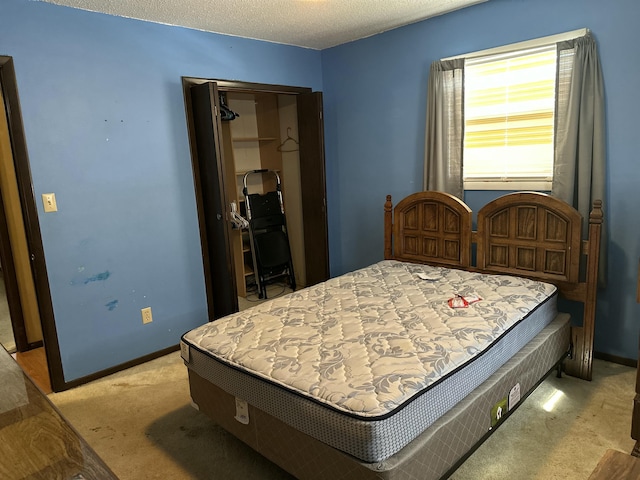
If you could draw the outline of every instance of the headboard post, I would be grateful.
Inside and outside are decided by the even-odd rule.
[[[386,195],[386,201],[384,207],[384,257],[386,260],[391,259],[393,255],[392,248],[392,241],[393,223],[392,214],[393,208],[391,195]]]
[[[586,277],[585,282],[586,286],[584,300],[584,315],[582,328],[574,327],[583,337],[573,334],[574,342],[574,362],[580,362],[574,366],[579,371],[574,373],[580,378],[592,380],[592,368],[593,346],[595,323],[600,244],[603,219],[602,200],[595,200],[589,218]]]

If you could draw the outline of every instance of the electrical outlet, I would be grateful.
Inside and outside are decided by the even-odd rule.
[[[147,307],[141,309],[142,320],[143,324],[147,324],[152,322],[152,312],[151,307]]]

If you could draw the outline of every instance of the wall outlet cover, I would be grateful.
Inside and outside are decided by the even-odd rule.
[[[147,324],[152,322],[152,314],[151,307],[148,307],[141,309],[142,320],[143,324]]]

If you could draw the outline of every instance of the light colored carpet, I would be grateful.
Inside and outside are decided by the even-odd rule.
[[[150,362],[70,390],[48,396],[122,480],[157,479],[290,479],[289,475],[225,432],[213,422],[190,406],[187,373],[178,351]],[[551,375],[492,436],[457,471],[452,478],[456,480],[498,479],[585,480],[608,448],[630,452],[634,444],[630,436],[631,411],[634,394],[635,369],[598,360],[594,364],[594,381],[588,382],[565,376],[561,380]],[[542,407],[555,395],[560,398],[549,413]]]
[[[458,470],[451,478],[455,480],[489,479],[586,480],[606,450],[610,448],[630,453],[635,443],[630,437],[632,408],[634,395],[636,369],[594,359],[593,381],[589,382],[566,376],[560,379],[551,374],[513,414]]]
[[[227,433],[190,405],[187,371],[179,355],[179,351],[150,362],[70,390],[48,395],[55,405],[113,470],[120,479],[236,479],[277,479],[288,478],[284,472]]]

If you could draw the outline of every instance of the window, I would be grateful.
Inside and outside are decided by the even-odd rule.
[[[464,139],[463,172],[465,189],[517,190],[521,189],[550,190],[553,175],[556,63],[556,44],[530,49],[475,58],[465,59],[464,94]]]

